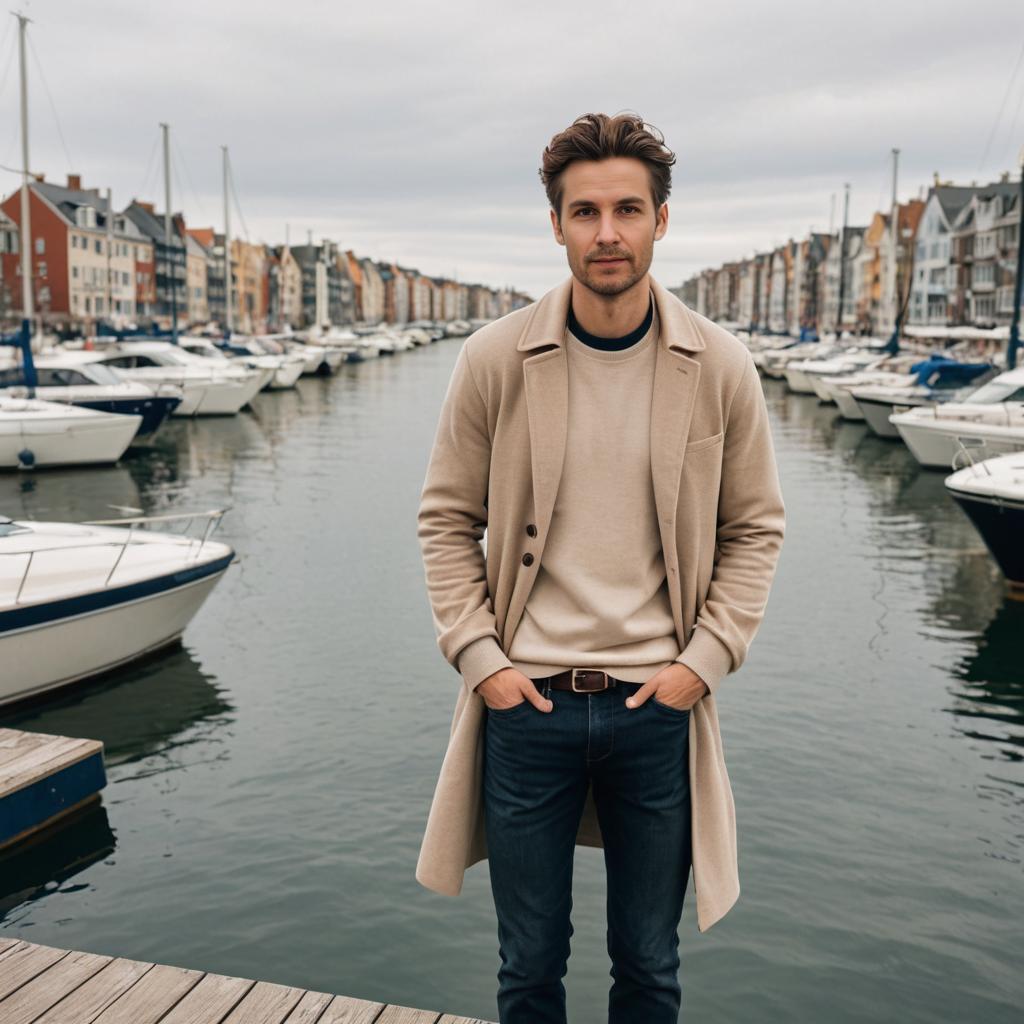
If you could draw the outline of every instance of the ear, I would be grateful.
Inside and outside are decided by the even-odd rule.
[[[559,245],[565,245],[565,240],[561,230],[558,216],[553,208],[549,210],[553,233]]]
[[[668,206],[667,202],[661,205],[656,214],[656,227],[654,236],[655,240],[659,240],[666,234],[668,225]]]

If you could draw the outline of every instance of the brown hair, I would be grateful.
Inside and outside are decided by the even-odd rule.
[[[671,166],[676,162],[675,154],[666,147],[661,131],[646,123],[638,114],[626,112],[611,116],[601,113],[582,114],[568,127],[554,136],[544,151],[539,172],[551,206],[559,217],[563,191],[561,181],[563,171],[575,160],[600,160],[615,157],[633,157],[645,162],[649,173],[652,195],[656,209],[666,201],[671,189]]]

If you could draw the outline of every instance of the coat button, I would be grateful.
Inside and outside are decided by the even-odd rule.
[[[535,525],[531,523],[526,525],[526,532],[528,536],[533,537],[537,537],[537,529]]]
[[[534,557],[532,553],[526,552],[522,557],[522,562],[524,565],[529,566],[533,563]]]

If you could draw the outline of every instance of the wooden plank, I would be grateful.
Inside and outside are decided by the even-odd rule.
[[[0,1020],[6,1021],[3,1009],[3,1002],[10,994],[66,956],[68,951],[25,942],[2,957],[0,975]]]
[[[2,774],[4,766],[33,750],[51,744],[56,740],[64,738],[47,734],[28,732],[6,728],[0,728],[0,774]]]
[[[0,1019],[5,1024],[29,1024],[98,972],[111,961],[111,957],[72,951],[63,956],[50,969],[44,971],[16,990],[0,1003]]]
[[[333,997],[331,994],[306,991],[295,1007],[286,1019],[286,1024],[319,1024],[323,1011],[330,1003]]]
[[[386,1004],[363,1000],[352,997],[336,996],[316,1024],[375,1024]]]
[[[160,1024],[219,1024],[231,1010],[256,983],[251,980],[212,974],[206,974],[165,1017],[161,1019]]]
[[[204,972],[157,964],[133,986],[99,1015],[91,1024],[155,1024],[190,991],[202,980]]]
[[[281,1024],[303,996],[303,990],[259,980],[246,994],[242,1000],[225,1020],[223,1024]]]
[[[68,1022],[91,1021],[136,984],[155,965],[147,962],[118,958],[110,962],[86,981],[64,997],[60,1002],[35,1019],[34,1024],[64,1024]]]
[[[441,1015],[433,1011],[426,1011],[399,1005],[387,1005],[375,1024],[437,1024]]]
[[[0,938],[0,1023],[5,1024],[485,1024],[489,1022],[291,987],[263,981],[230,977],[165,965],[59,949],[12,938]]]
[[[0,799],[26,786],[98,753],[102,757],[103,745],[101,741],[85,739],[62,738],[60,742],[31,750],[22,758],[8,764],[0,776]]]

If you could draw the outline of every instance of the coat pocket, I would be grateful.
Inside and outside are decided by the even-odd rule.
[[[721,444],[724,438],[724,430],[714,435],[687,443],[685,447],[685,453],[688,454],[706,449]]]

